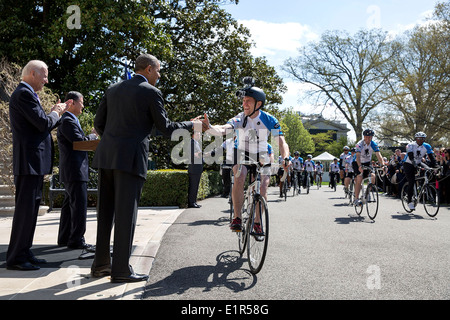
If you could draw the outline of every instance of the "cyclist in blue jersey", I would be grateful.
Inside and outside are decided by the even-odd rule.
[[[355,205],[362,205],[361,200],[358,199],[361,188],[362,180],[368,176],[369,172],[368,170],[364,170],[361,166],[371,166],[372,153],[374,152],[380,164],[383,164],[383,160],[377,143],[373,141],[374,131],[371,129],[367,129],[363,131],[363,139],[358,142],[355,147],[356,153],[356,160],[352,163],[354,172],[356,176],[355,181]],[[371,174],[372,183],[375,183],[375,175]]]
[[[303,181],[302,176],[303,163],[303,159],[298,151],[295,151],[294,153],[294,157],[292,160],[292,164],[293,174],[297,175],[298,186],[300,186],[304,183],[301,182]]]
[[[356,150],[355,148],[351,148],[350,152],[344,160],[344,189],[347,193],[350,182],[354,176],[354,172],[352,164],[356,159]]]
[[[309,177],[311,184],[309,185],[313,185],[313,179],[314,181],[313,173],[315,168],[315,164],[313,160],[312,159],[312,155],[310,154],[308,155],[307,156],[307,160],[305,161],[303,165],[304,171],[304,186],[306,186],[306,182]]]
[[[234,231],[241,231],[241,210],[244,199],[244,183],[249,167],[243,165],[241,173],[237,178],[238,165],[247,160],[258,161],[266,164],[270,163],[268,152],[268,137],[272,134],[272,140],[278,143],[280,152],[283,160],[282,163],[284,170],[288,170],[289,162],[289,148],[282,133],[280,124],[276,118],[261,109],[264,107],[266,96],[263,90],[254,86],[253,79],[244,79],[245,87],[235,94],[242,99],[242,103],[243,111],[223,125],[217,125],[211,126],[206,114],[202,126],[207,128],[209,133],[213,135],[226,135],[233,131],[236,137],[236,149],[239,153],[234,157],[233,166],[233,171],[235,175],[234,186],[232,192],[232,199],[234,207],[234,218],[229,228]],[[261,174],[261,187],[260,191],[262,196],[267,200],[267,190],[270,179],[270,169],[269,172]],[[258,228],[256,222],[254,227]]]
[[[319,176],[320,186],[322,183],[323,167],[323,166],[320,161],[317,161],[316,165],[315,166],[314,180],[315,180],[317,175]]]
[[[408,206],[410,210],[415,210],[415,206],[411,199],[414,191],[413,186],[414,185],[416,169],[419,167],[429,168],[423,161],[424,157],[428,156],[431,166],[434,167],[437,165],[435,157],[433,150],[430,144],[424,142],[427,136],[424,132],[417,132],[415,135],[415,141],[407,145],[406,150],[406,157],[405,155],[403,166],[406,178],[408,182]]]
[[[330,180],[330,187],[336,185],[337,185],[338,177],[338,176],[340,172],[340,165],[337,158],[333,158],[333,163],[331,163],[329,168]]]

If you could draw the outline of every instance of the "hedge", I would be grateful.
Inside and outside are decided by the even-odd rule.
[[[188,201],[188,190],[189,180],[187,170],[149,170],[147,173],[147,179],[144,184],[139,206],[143,207],[156,206],[177,206],[181,208],[187,207]],[[218,171],[203,171],[201,178],[198,193],[198,199],[204,199],[208,197],[220,194],[222,191],[222,178]],[[61,195],[54,200],[54,208],[60,208],[64,197]],[[96,195],[90,195],[88,201],[88,207],[96,206]],[[48,194],[48,182],[45,186]],[[48,195],[45,200],[48,205]]]

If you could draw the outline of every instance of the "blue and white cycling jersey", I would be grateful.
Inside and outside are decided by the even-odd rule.
[[[422,162],[422,158],[426,156],[428,154],[433,154],[433,152],[432,147],[427,143],[423,143],[420,147],[417,143],[417,142],[413,142],[409,144],[408,144],[406,148],[406,153],[407,153],[404,159],[404,162],[412,164],[420,164]],[[412,152],[414,155],[414,160],[413,158],[414,163],[411,160],[408,155],[409,152]]]
[[[267,151],[268,138],[271,133],[275,137],[283,135],[280,124],[276,118],[264,111],[260,111],[258,115],[253,119],[249,117],[247,119],[247,124],[245,128],[242,127],[245,116],[244,112],[242,112],[228,121],[227,123],[232,126],[236,133],[235,145],[238,149],[253,153],[257,153]]]
[[[323,165],[321,164],[317,164],[316,166],[315,164],[315,169],[317,173],[323,173]]]
[[[362,139],[356,144],[355,149],[356,149],[356,153],[360,153],[360,159],[361,163],[366,163],[371,161],[373,151],[378,152],[380,151],[378,145],[372,140],[368,146],[364,141],[364,139]]]
[[[301,157],[295,158],[295,157],[292,159],[293,169],[296,170],[300,171],[302,167],[303,163],[303,159]]]
[[[334,162],[330,164],[330,172],[339,173],[340,171],[339,162],[335,163]]]
[[[304,169],[309,172],[313,172],[315,167],[315,164],[313,160],[306,160],[303,165]]]
[[[350,152],[344,160],[344,168],[348,169],[347,170],[347,172],[354,172],[352,164],[352,162],[356,161],[356,152],[355,155],[351,155],[351,153]]]

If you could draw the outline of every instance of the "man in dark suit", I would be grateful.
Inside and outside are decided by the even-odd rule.
[[[36,258],[31,250],[42,194],[43,182],[44,175],[51,173],[52,169],[53,142],[50,133],[60,122],[60,117],[67,105],[59,103],[51,107],[51,112],[47,115],[41,105],[37,92],[41,90],[48,81],[48,68],[44,62],[37,60],[32,60],[24,68],[22,72],[22,81],[11,96],[9,108],[13,142],[13,171],[16,189],[15,202],[15,209],[7,255],[7,268],[17,270],[35,270],[40,269],[38,265],[46,262],[45,260]]]
[[[65,100],[71,100],[68,104],[66,112],[61,116],[61,123],[57,130],[57,134],[60,156],[60,172],[59,170],[60,181],[64,183],[65,191],[65,198],[61,209],[60,222],[58,237],[58,245],[67,247],[73,249],[85,249],[89,251],[93,251],[93,247],[85,242],[84,236],[86,229],[87,205],[87,183],[89,180],[89,164],[87,151],[73,150],[73,141],[84,141],[98,139],[95,133],[85,136],[78,119],[84,107],[82,94],[75,91],[70,91],[66,96]]]
[[[188,175],[189,179],[188,194],[188,208],[199,208],[202,206],[196,203],[197,197],[199,184],[201,179],[201,175],[203,170],[202,150],[198,141],[200,138],[201,134],[199,131],[195,131],[192,135],[191,144],[191,160],[188,166]]]
[[[95,153],[92,166],[99,169],[98,214],[97,238],[95,256],[91,271],[93,278],[111,274],[111,282],[130,282],[147,280],[148,276],[134,273],[129,263],[139,201],[143,184],[146,178],[148,161],[149,145],[149,137],[154,125],[164,136],[170,136],[175,129],[192,129],[194,121],[178,122],[170,121],[164,108],[164,101],[161,93],[155,86],[160,76],[160,63],[153,55],[143,54],[136,59],[135,66],[136,75],[132,78],[115,84],[108,88],[98,109],[94,122],[94,126],[101,139]],[[110,241],[113,224],[114,232],[113,258],[111,265]]]

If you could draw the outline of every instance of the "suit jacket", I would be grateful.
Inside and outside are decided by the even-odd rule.
[[[53,142],[50,131],[60,124],[58,113],[52,112],[46,115],[38,99],[30,89],[21,82],[11,96],[9,107],[11,127],[13,138],[13,175],[43,175],[52,173],[53,159]]]
[[[164,108],[164,102],[161,92],[155,87],[150,84],[139,74],[132,78],[115,84],[108,88],[97,111],[94,122],[94,126],[101,139],[95,153],[92,165],[95,168],[122,170],[146,179],[147,173],[149,146],[149,137],[154,125],[164,136],[170,136],[175,129],[192,129],[192,121],[180,122],[173,122],[168,119],[166,110]]]
[[[66,112],[61,116],[61,123],[57,131],[57,137],[60,155],[60,164],[59,162],[60,170],[59,174],[61,182],[84,181],[89,181],[89,170],[88,151],[83,151],[73,150],[73,141],[79,141],[94,140],[97,138],[94,134],[86,136],[79,125],[75,116]]]

